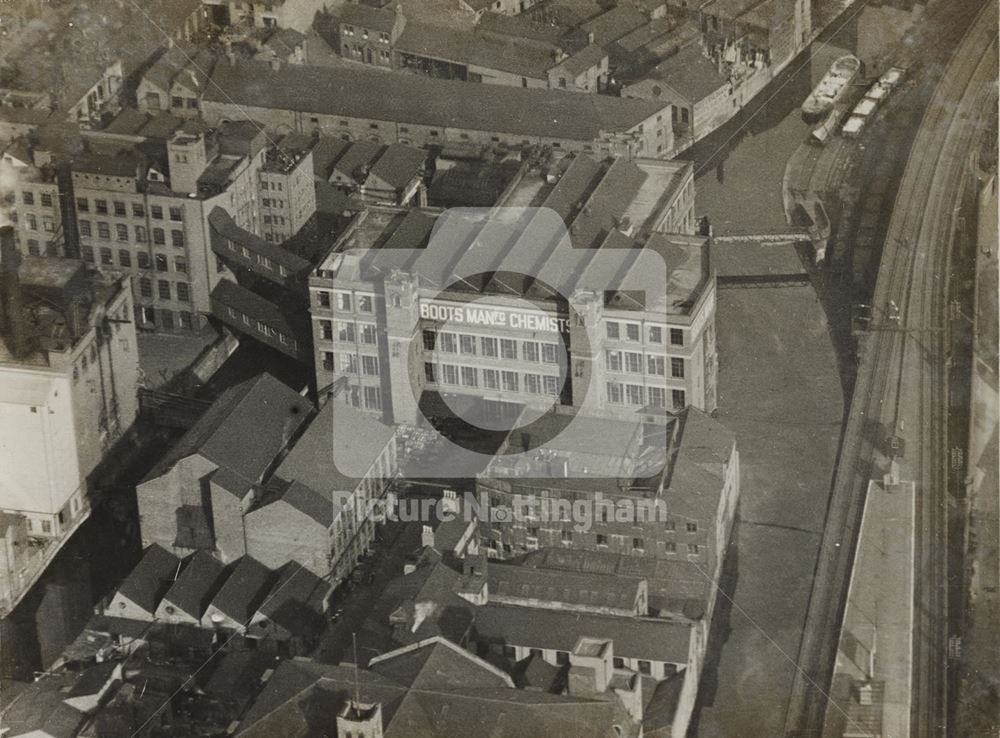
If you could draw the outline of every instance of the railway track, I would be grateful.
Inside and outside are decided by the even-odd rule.
[[[947,317],[945,288],[949,238],[952,226],[948,206],[956,195],[972,137],[983,80],[995,75],[995,48],[996,0],[978,9],[921,122],[896,198],[874,294],[875,322],[884,324],[896,319],[890,300],[898,307],[898,322],[908,330],[874,331],[859,345],[860,364],[823,537],[799,660],[799,670],[790,695],[785,734],[791,736],[821,736],[855,549],[869,479],[879,475],[884,456],[878,442],[908,418],[916,426],[919,466],[905,469],[917,481],[917,554],[922,571],[928,571],[930,581],[915,577],[914,689],[913,736],[940,735],[946,712],[945,664],[940,659],[947,651],[946,559],[941,556],[947,531],[944,427],[946,380],[942,327]],[[910,387],[919,393],[912,405]]]

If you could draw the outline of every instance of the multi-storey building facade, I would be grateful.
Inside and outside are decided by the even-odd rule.
[[[261,220],[261,231],[266,241],[280,243],[299,231],[316,211],[316,200],[313,173],[312,152],[313,140],[301,134],[290,134],[282,139],[278,144],[267,149],[263,165],[259,173]]]
[[[338,23],[339,51],[342,58],[377,67],[388,68],[393,67],[393,47],[406,25],[406,18],[402,12],[397,12],[388,8],[376,8],[359,3],[347,2],[338,11],[339,18]]]
[[[323,0],[267,0],[263,2],[244,2],[233,0],[201,0],[211,22],[221,26],[227,26],[253,28],[272,28],[291,29],[304,33],[308,31],[317,12],[323,10],[326,4]]]
[[[341,398],[332,395],[316,414],[299,395],[266,373],[226,391],[137,488],[143,545],[157,544],[181,556],[203,549],[227,564],[247,555],[274,570],[294,561],[320,577],[331,577],[333,582],[346,578],[372,543],[375,530],[374,508],[368,504],[384,496],[397,470],[395,429],[343,405]],[[358,447],[365,456],[364,475],[349,479],[338,472],[333,457],[332,433],[349,434],[361,441]],[[254,427],[257,444],[251,451],[237,440],[242,428]]]
[[[7,168],[11,176],[17,183],[13,196],[11,218],[16,226],[16,241],[22,253],[35,256],[66,256],[63,228],[63,209],[56,169],[50,165],[36,166],[29,150],[23,146],[12,146],[3,152],[0,168]]]
[[[343,380],[352,404],[409,423],[418,417],[417,399],[425,392],[440,395],[466,395],[502,405],[581,405],[585,400],[616,414],[631,415],[647,407],[676,412],[689,405],[710,411],[715,408],[715,288],[706,239],[662,229],[693,229],[693,189],[690,166],[616,160],[602,164],[583,156],[571,160],[540,202],[565,223],[574,245],[590,247],[548,267],[566,278],[595,276],[601,265],[589,257],[601,250],[623,257],[623,282],[642,279],[646,264],[638,255],[644,250],[661,255],[668,266],[669,293],[644,305],[574,293],[560,299],[533,295],[527,303],[514,297],[520,291],[492,280],[473,298],[469,285],[446,275],[410,274],[395,254],[426,245],[436,221],[434,213],[374,208],[356,218],[309,280],[318,387]],[[537,234],[529,229],[491,255],[479,254],[476,271],[487,271],[536,247]],[[486,236],[472,232],[457,253],[465,253]],[[374,247],[370,261],[345,251]],[[472,299],[484,312],[466,311],[464,306]],[[443,267],[461,275],[462,261]],[[532,264],[538,274],[546,272],[544,259]],[[516,190],[507,203],[519,201]]]
[[[482,521],[480,527],[483,544],[490,555],[503,559],[548,547],[652,558],[694,563],[716,581],[727,548],[741,488],[739,454],[732,434],[708,415],[693,408],[667,424],[665,438],[661,428],[581,416],[570,419],[554,414],[547,418],[546,439],[539,448],[545,461],[526,463],[520,453],[516,432],[477,480],[477,486],[492,507],[514,511],[511,518]],[[582,450],[559,434],[571,423],[585,424],[586,437],[608,439],[599,448]],[[561,515],[553,505],[555,500],[585,505],[586,520]],[[706,615],[710,619],[717,591],[709,587]],[[662,504],[661,515],[647,514],[651,502]],[[621,511],[637,511],[623,517]]]
[[[132,282],[139,328],[172,331],[200,330],[211,310],[211,293],[220,280],[233,277],[226,265],[212,250],[212,229],[209,216],[217,207],[225,211],[239,228],[272,241],[280,241],[297,230],[316,211],[309,153],[296,145],[277,151],[258,124],[249,121],[210,128],[191,120],[175,130],[159,151],[163,159],[149,158],[137,144],[123,146],[115,137],[92,136],[91,152],[75,157],[72,163],[73,198],[82,259],[105,272],[127,275]],[[96,153],[111,146],[112,155]]]
[[[62,536],[88,511],[85,480],[107,450],[131,425],[137,414],[138,359],[130,292],[122,282],[89,279],[81,262],[17,255],[12,243],[5,245],[3,257],[10,265],[10,275],[6,271],[0,355],[0,384],[4,389],[0,403],[0,428],[4,439],[0,446],[0,510],[24,514],[32,535]],[[5,242],[13,229],[3,228]],[[37,311],[41,304],[49,309]]]
[[[9,528],[34,541],[31,545],[16,546],[7,553],[7,565],[0,573],[0,610],[5,610],[30,588],[59,547],[89,514],[90,506],[87,479],[109,449],[130,428],[137,415],[138,354],[130,288],[126,282],[88,278],[81,261],[20,255],[13,241],[13,227],[0,228],[2,275],[0,311],[0,513],[8,514]]]

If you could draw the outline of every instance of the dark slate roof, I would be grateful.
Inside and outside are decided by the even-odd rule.
[[[323,602],[329,589],[328,583],[294,561],[286,564],[278,570],[278,579],[258,609],[258,613],[277,624],[293,635],[306,636],[321,630],[324,624],[323,617]]]
[[[587,46],[578,52],[569,56],[558,65],[572,75],[577,76],[600,64],[607,55],[607,52],[599,45],[593,44]]]
[[[643,659],[677,663],[687,663],[692,626],[661,620],[642,618],[631,618],[565,611],[489,604],[475,608],[475,629],[480,638],[490,641],[571,652],[579,638],[584,636],[612,640],[615,654],[624,658]]]
[[[237,225],[227,211],[218,206],[213,208],[208,217],[209,224],[222,235],[238,244],[244,244],[255,253],[265,256],[275,263],[284,266],[293,274],[301,273],[310,269],[311,264],[307,261],[276,244],[271,243],[245,230]]]
[[[397,650],[385,656],[373,658],[368,669],[415,689],[491,688],[513,686],[507,675],[482,661],[469,652],[440,636],[428,642],[417,644]]]
[[[236,650],[223,653],[215,662],[208,675],[202,682],[204,690],[207,694],[225,698],[249,701],[255,696],[264,672],[273,665],[273,658],[260,651]]]
[[[649,77],[660,80],[687,100],[694,103],[702,100],[727,84],[727,79],[718,72],[714,63],[704,55],[699,45],[695,44],[686,47],[673,56],[660,63],[651,72]]]
[[[333,164],[332,170],[345,177],[353,178],[360,168],[371,165],[372,161],[376,158],[383,147],[379,144],[368,141],[360,141],[349,145],[349,148],[340,155]]]
[[[610,700],[594,700],[515,689],[508,686],[486,686],[497,677],[490,665],[450,644],[434,641],[419,648],[432,651],[428,656],[405,649],[387,654],[371,669],[356,670],[348,664],[333,666],[304,661],[283,661],[241,723],[237,735],[251,737],[280,735],[290,738],[304,738],[326,731],[357,690],[362,703],[380,703],[385,738],[439,738],[443,736],[488,736],[496,738],[567,735],[576,738],[606,738],[615,719],[615,703]],[[431,677],[420,664],[460,668],[468,684],[453,684],[458,674],[437,673],[423,686],[411,686],[410,678]],[[397,672],[404,681],[383,674],[379,670]],[[398,658],[410,663],[396,667],[390,663]]]
[[[224,565],[206,551],[198,551],[190,556],[184,569],[181,574],[166,593],[163,598],[185,613],[197,619],[201,617],[216,592],[223,582]]]
[[[147,548],[142,558],[118,588],[118,592],[148,612],[154,612],[158,603],[173,582],[180,569],[181,560],[154,542]]]
[[[229,574],[224,584],[212,600],[211,605],[238,623],[247,623],[258,608],[271,588],[275,578],[273,572],[250,555],[242,557]]]
[[[305,42],[305,36],[300,32],[289,28],[284,29],[280,29],[267,39],[263,45],[283,57],[287,57],[294,53],[295,49]]]
[[[370,176],[377,177],[398,189],[406,186],[420,173],[426,160],[427,154],[423,150],[402,144],[390,144],[382,153],[369,172]]]
[[[351,491],[358,485],[358,479],[344,475],[336,463],[333,452],[334,434],[339,434],[338,444],[344,443],[341,453],[366,461],[370,465],[394,436],[395,430],[371,416],[333,398],[324,405],[309,426],[288,453],[274,473],[282,479],[301,482],[328,499],[333,491]]]
[[[412,124],[589,141],[597,139],[602,132],[617,133],[632,129],[664,108],[662,103],[600,95],[555,94],[551,91],[492,85],[477,85],[416,75],[388,74],[383,71],[287,65],[275,70],[262,61],[215,65],[212,83],[204,100],[235,106],[251,106]]]
[[[630,609],[634,607],[642,580],[638,578],[556,570],[516,566],[492,562],[487,569],[490,599],[499,596],[537,600],[595,607],[611,607],[621,609]]]
[[[67,694],[62,690],[68,690],[76,676],[70,673],[65,673],[54,676],[43,676],[27,686],[16,699],[5,698],[2,724],[6,735],[17,736],[45,736],[49,738],[72,738],[76,736],[86,718],[84,714],[64,703]]]
[[[273,301],[265,298],[245,287],[223,278],[211,292],[211,300],[227,307],[231,307],[255,319],[259,319],[267,325],[288,336],[300,335],[302,315],[292,313],[283,309]]]
[[[521,688],[541,690],[547,692],[553,691],[554,687],[561,682],[563,669],[548,662],[540,656],[531,655],[518,665],[518,674]]]
[[[152,479],[162,475],[178,461],[194,454],[200,454],[226,470],[252,483],[256,482],[310,415],[311,404],[271,375],[264,373],[227,389],[145,478]],[[239,286],[224,280],[216,288],[225,290],[224,285]]]
[[[652,694],[643,710],[643,730],[650,732],[657,730],[669,729],[673,723],[686,675],[682,669],[670,677],[658,683],[650,690]],[[648,686],[644,683],[644,691]]]
[[[553,50],[541,48],[536,44],[526,44],[518,37],[453,30],[445,32],[438,26],[409,22],[393,47],[398,52],[444,60],[454,63],[472,65],[536,79],[545,79],[547,70],[556,64]]]
[[[628,5],[619,5],[596,17],[582,24],[581,29],[586,32],[594,34],[594,43],[602,46],[620,38],[639,27],[645,25],[648,21],[645,15],[637,9]]]
[[[294,481],[288,485],[282,494],[280,499],[327,529],[332,525],[334,517],[334,508],[331,497],[323,495],[304,484]]]
[[[397,15],[391,10],[383,8],[376,8],[363,4],[351,2],[347,2],[337,11],[341,25],[350,25],[359,26],[371,30],[388,33],[392,31]]]
[[[84,670],[66,696],[70,698],[83,696],[98,695],[111,679],[119,663],[112,661],[102,663],[96,664]]]
[[[695,564],[684,559],[668,559],[633,556],[608,552],[548,547],[531,552],[515,560],[523,566],[584,573],[588,575],[619,576],[642,578],[647,581],[650,607],[658,611],[682,614],[688,617],[697,618],[703,614],[710,584],[706,576]]]
[[[313,164],[315,177],[324,181],[328,179],[336,162],[352,144],[341,139],[321,135],[313,148]]]

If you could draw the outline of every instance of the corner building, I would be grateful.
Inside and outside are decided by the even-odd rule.
[[[706,238],[661,230],[678,224],[693,228],[693,191],[690,164],[675,162],[668,175],[659,161],[647,172],[639,164],[618,159],[601,162],[580,156],[566,159],[560,171],[539,183],[523,180],[524,193],[515,190],[501,205],[537,202],[563,220],[574,247],[556,260],[544,232],[516,227],[503,236],[503,249],[486,232],[494,223],[471,225],[462,242],[445,255],[428,248],[418,259],[413,256],[428,244],[439,215],[430,211],[372,208],[355,219],[309,280],[318,387],[343,383],[348,403],[405,424],[427,416],[443,416],[466,404],[481,403],[485,412],[508,416],[525,407],[586,406],[627,418],[641,412],[677,412],[690,405],[709,412],[716,407],[715,284]],[[656,285],[645,272],[652,252],[666,264],[666,285]],[[504,274],[503,265],[514,263],[533,267]],[[608,283],[602,294],[575,286]],[[561,279],[564,289],[552,288]]]

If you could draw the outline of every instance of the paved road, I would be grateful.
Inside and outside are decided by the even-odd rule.
[[[897,197],[875,293],[875,323],[883,327],[904,326],[908,331],[876,330],[860,346],[861,361],[814,586],[797,678],[788,715],[786,735],[817,735],[822,722],[854,545],[868,481],[885,470],[885,437],[893,432],[905,438],[907,451],[901,477],[916,482],[918,534],[916,545],[920,575],[916,577],[914,653],[913,736],[942,735],[946,716],[945,654],[947,649],[946,544],[947,530],[946,429],[946,386],[944,334],[940,329],[947,319],[946,278],[956,202],[962,191],[962,178],[969,175],[968,158],[984,121],[974,112],[986,110],[991,78],[996,78],[996,1],[990,3],[948,68],[923,121]],[[977,9],[965,5],[958,13]]]

